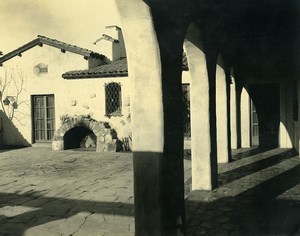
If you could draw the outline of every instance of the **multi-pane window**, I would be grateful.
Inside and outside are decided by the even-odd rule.
[[[122,102],[121,87],[120,83],[112,82],[111,83],[105,84],[105,89],[106,103],[105,101],[106,109],[106,115],[109,116],[117,116],[121,115],[122,111],[121,110],[122,106]]]
[[[54,133],[55,127],[55,118],[54,95],[38,95],[32,97],[33,107],[33,125],[34,141],[36,142],[40,142],[51,141]]]

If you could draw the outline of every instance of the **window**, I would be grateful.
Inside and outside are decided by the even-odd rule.
[[[105,84],[106,108],[106,115],[109,116],[120,116],[122,113],[121,109],[122,107],[121,87],[120,83],[110,82],[112,83]]]
[[[39,95],[35,96],[32,96],[33,125],[33,131],[34,141],[37,142],[44,142],[51,141],[54,133],[55,127],[55,112],[54,95]]]
[[[38,75],[43,74],[47,74],[48,72],[48,65],[47,65],[43,63],[40,63],[34,67],[34,74]]]

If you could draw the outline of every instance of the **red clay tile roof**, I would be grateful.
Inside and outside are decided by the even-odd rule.
[[[56,39],[52,39],[44,36],[38,35],[37,38],[22,46],[8,53],[1,57],[0,58],[0,65],[1,65],[6,61],[18,55],[20,55],[24,52],[38,45],[41,46],[44,44],[60,49],[61,49],[62,52],[67,51],[77,54],[81,55],[87,58],[90,57],[94,57],[103,59],[105,56],[87,49],[82,48],[75,45],[68,44],[57,40]]]
[[[127,60],[128,59],[124,58],[119,60],[111,62],[111,63],[99,66],[91,69],[83,70],[77,70],[66,72],[61,76],[65,79],[74,79],[89,78],[93,78],[114,77],[123,77],[128,76],[128,71]],[[182,66],[182,70],[187,71],[188,69],[187,59],[185,53],[183,55]]]
[[[102,65],[91,69],[83,70],[76,70],[67,72],[62,75],[64,79],[84,78],[96,78],[105,77],[128,76],[127,59],[125,58],[121,58],[123,59],[117,60],[108,64]]]

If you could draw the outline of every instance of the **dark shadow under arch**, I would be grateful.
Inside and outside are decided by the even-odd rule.
[[[253,102],[256,108],[257,113],[259,122],[259,147],[272,147],[274,148],[279,146],[279,135],[280,113],[280,89],[278,83],[268,83],[266,84],[253,84],[249,85],[248,91],[249,95]]]
[[[66,132],[63,138],[64,140],[64,150],[77,148],[83,148],[82,143],[87,136],[94,137],[95,143],[96,141],[96,137],[94,133],[89,129],[82,126],[77,126],[71,129]]]

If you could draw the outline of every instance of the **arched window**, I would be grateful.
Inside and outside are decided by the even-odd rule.
[[[121,108],[122,110],[122,102],[121,87],[120,83],[112,82],[111,83],[105,84],[105,88],[106,106],[106,115],[109,116],[120,116],[122,113]]]

